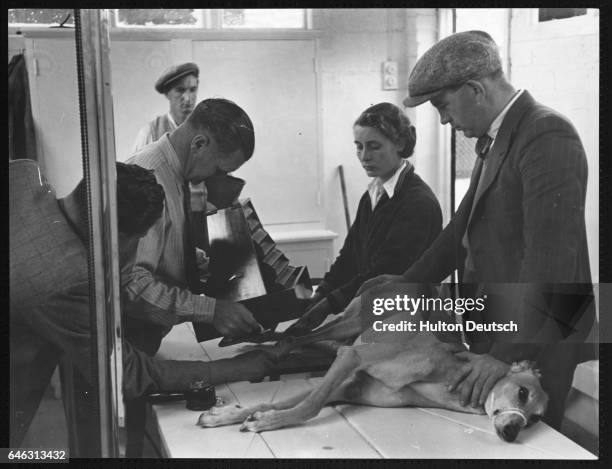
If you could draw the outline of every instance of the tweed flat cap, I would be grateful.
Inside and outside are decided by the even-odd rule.
[[[402,101],[406,107],[414,107],[427,101],[445,88],[462,84],[469,80],[478,79],[502,69],[501,60],[497,46],[489,34],[483,31],[468,31],[454,34],[439,41],[423,54],[414,67],[410,75],[408,88],[409,96]]]
[[[165,70],[155,83],[155,90],[162,94],[164,94],[168,92],[172,83],[178,79],[190,74],[194,74],[196,78],[199,76],[199,67],[194,63],[189,62],[176,65],[174,65]]]

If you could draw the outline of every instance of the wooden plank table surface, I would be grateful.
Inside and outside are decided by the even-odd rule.
[[[187,410],[183,401],[153,405],[153,414],[157,421],[161,450],[165,456],[173,458],[357,458],[528,459],[576,459],[595,460],[595,456],[542,422],[522,431],[514,443],[504,443],[496,434],[487,416],[467,414],[440,409],[418,408],[381,408],[344,404],[326,407],[316,417],[301,425],[258,434],[239,431],[239,424],[214,428],[201,428],[195,424],[201,412]],[[240,403],[243,407],[263,402],[275,402],[311,388],[322,378],[303,375],[287,376],[278,381],[266,381],[259,383],[238,382],[216,386],[216,393],[227,403]],[[198,345],[191,324],[185,323],[174,327],[162,343],[157,357],[171,359],[198,359],[207,361],[231,357],[252,347],[244,344],[218,348],[219,338]],[[289,325],[279,325],[280,331]]]

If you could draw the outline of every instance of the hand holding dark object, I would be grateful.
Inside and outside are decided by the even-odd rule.
[[[241,337],[259,332],[264,329],[254,318],[251,312],[242,304],[225,300],[217,299],[216,301],[213,320],[212,324],[218,332],[227,337]]]
[[[460,401],[462,406],[466,406],[469,402],[472,407],[476,407],[484,405],[488,395],[496,382],[508,373],[510,369],[509,365],[487,354],[480,355],[465,351],[454,354],[456,357],[466,360],[466,363],[457,370],[451,378],[449,385],[449,390],[460,393],[461,397]]]
[[[285,335],[290,336],[301,336],[311,331],[322,323],[331,312],[332,310],[327,299],[323,298],[308,308],[302,317],[285,331]]]
[[[389,283],[397,283],[406,282],[406,278],[402,275],[383,274],[365,281],[361,286],[357,292],[355,296],[358,296],[362,294],[366,291],[374,287]]]

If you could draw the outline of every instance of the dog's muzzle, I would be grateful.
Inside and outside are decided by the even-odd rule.
[[[528,419],[522,409],[510,407],[508,408],[502,408],[494,410],[494,404],[495,398],[494,391],[491,392],[485,404],[485,411],[493,421],[496,432],[504,441],[511,442],[515,440],[520,430],[526,426],[528,422]],[[521,419],[513,419],[508,423],[499,428],[495,423],[496,419],[504,415],[508,415],[509,413],[517,416]]]

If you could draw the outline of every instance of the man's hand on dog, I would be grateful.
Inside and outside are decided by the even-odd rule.
[[[377,286],[389,283],[397,283],[406,282],[406,278],[402,275],[383,274],[368,280],[361,285],[355,296],[358,296],[370,289]]]
[[[455,372],[450,381],[449,386],[449,391],[459,392],[461,396],[460,400],[461,406],[465,406],[469,403],[474,408],[484,405],[489,393],[497,381],[507,374],[510,369],[509,365],[487,354],[478,355],[467,351],[455,353],[456,357],[467,361],[460,369]]]

